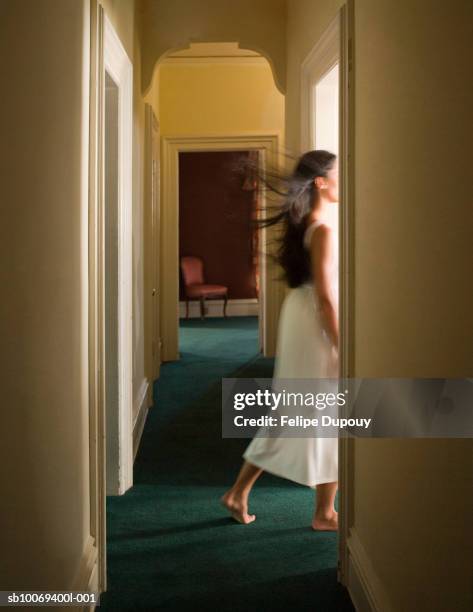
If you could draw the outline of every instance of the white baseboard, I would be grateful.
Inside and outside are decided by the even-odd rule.
[[[133,456],[135,460],[139,446],[149,408],[151,404],[151,398],[149,397],[151,388],[148,379],[143,379],[141,384],[135,401],[134,410],[133,435]]]
[[[356,530],[352,528],[347,542],[348,556],[348,566],[347,587],[354,606],[358,612],[393,612],[385,591],[364,548]]]
[[[98,551],[95,542],[95,538],[89,534],[84,546],[77,574],[72,590],[78,592],[93,592],[97,593],[99,591],[98,578]],[[84,610],[92,610],[95,606],[88,605],[78,606]]]
[[[248,298],[246,299],[234,299],[228,300],[227,307],[227,316],[259,316],[259,308],[258,299],[254,298]],[[205,316],[212,317],[223,317],[223,307],[224,301],[219,299],[215,300],[206,300],[205,304],[207,311]],[[200,302],[196,300],[189,301],[189,318],[200,318]],[[186,314],[186,304],[184,300],[179,303],[179,314],[180,318],[185,318]]]

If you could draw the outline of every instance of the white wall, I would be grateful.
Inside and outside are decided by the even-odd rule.
[[[315,148],[320,149],[324,149],[338,155],[339,143],[339,65],[337,64],[315,84],[315,106],[316,110],[315,133]]]
[[[315,103],[315,107],[312,111],[315,117],[313,148],[326,150],[338,155],[339,143],[339,65],[337,64],[314,85],[313,99]],[[326,215],[328,221],[335,235],[335,244],[338,244],[339,236],[339,205],[333,205],[328,208]]]

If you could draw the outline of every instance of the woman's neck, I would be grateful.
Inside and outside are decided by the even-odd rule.
[[[330,205],[330,201],[324,198],[320,197],[315,204],[312,210],[310,217],[311,221],[325,220],[328,216],[328,209]]]

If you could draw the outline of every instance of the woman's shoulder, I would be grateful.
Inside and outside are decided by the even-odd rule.
[[[305,248],[310,249],[315,230],[317,230],[317,236],[323,239],[329,239],[332,231],[329,225],[325,221],[321,220],[317,220],[313,222],[306,228],[303,241]]]

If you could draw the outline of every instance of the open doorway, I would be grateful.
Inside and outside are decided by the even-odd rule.
[[[327,150],[339,156],[339,116],[340,76],[339,63],[338,61],[315,83],[312,97],[313,103],[312,111],[314,118],[313,148]],[[339,220],[339,206],[332,206],[328,210],[330,224],[336,236],[336,241],[338,244]]]
[[[179,230],[179,204],[180,180],[179,175],[180,155],[184,153],[199,154],[203,153],[232,152],[240,154],[257,153],[262,171],[267,167],[275,167],[278,149],[278,135],[273,135],[249,136],[195,137],[163,137],[163,199],[168,205],[162,209],[162,224],[170,229],[162,234],[162,261],[167,260],[167,265],[161,268],[162,285],[166,287],[167,297],[161,303],[161,322],[163,346],[163,361],[171,361],[179,359],[179,314],[185,315],[185,301],[180,305],[179,293],[180,275]],[[277,317],[275,305],[278,286],[271,276],[269,281],[266,272],[268,258],[264,257],[266,234],[264,230],[259,232],[259,243],[257,263],[257,298],[251,298],[252,302],[245,299],[243,303],[236,302],[229,307],[238,313],[255,312],[259,319],[259,349],[266,355],[274,354]],[[258,188],[258,194],[249,195],[250,199],[258,196],[258,206],[265,207],[264,190]],[[223,313],[222,301],[215,300],[209,310]],[[198,231],[199,223],[198,213],[194,210],[192,231]],[[200,316],[200,304],[189,305],[197,316]],[[254,239],[249,231],[246,240]],[[218,279],[218,285],[223,283]]]
[[[96,567],[91,580],[98,590],[106,590],[106,495],[121,495],[133,485],[133,412],[132,389],[133,378],[132,281],[132,82],[132,65],[112,25],[106,17],[100,3],[92,3],[91,18],[90,81],[89,184],[88,235],[88,287],[89,291],[88,318],[89,403],[90,523],[90,536],[88,540],[88,563]]]
[[[353,339],[354,297],[354,112],[353,3],[349,0],[340,10],[303,63],[301,74],[301,145],[304,149],[327,149],[337,155],[339,164],[339,207],[333,207],[331,222],[337,241],[339,258],[339,279],[340,369],[339,374],[341,381],[354,376],[354,344]],[[340,437],[339,442],[339,507],[338,580],[347,587],[351,579],[350,568],[350,547],[353,540],[351,529],[353,522],[353,498],[354,440],[348,437]]]
[[[196,333],[212,333],[212,330],[234,329],[235,333],[248,333],[253,330],[251,336],[255,354],[263,348],[259,322],[262,317],[259,285],[261,261],[259,245],[259,233],[254,223],[258,213],[260,196],[257,175],[253,168],[257,167],[259,154],[257,150],[220,151],[180,152],[179,157],[179,221],[180,305],[179,312],[180,328],[179,341],[181,354],[185,349],[186,332],[189,327]]]
[[[301,142],[304,150],[315,149],[323,149],[335,154],[339,158],[340,148],[340,102],[341,84],[340,57],[341,59],[339,17],[337,17],[308,57],[303,65],[302,76],[302,124]],[[340,220],[339,216],[340,206],[333,206],[328,211],[330,224],[338,243]],[[340,175],[344,168],[340,167]]]
[[[101,161],[103,176],[103,231],[99,237],[103,251],[103,320],[104,346],[103,357],[106,446],[106,490],[108,495],[120,495],[132,486],[133,478],[132,326],[132,169],[131,156],[132,118],[132,68],[131,63],[112,26],[106,18],[105,22],[104,41],[103,155]]]
[[[179,157],[179,250],[180,272],[180,316],[181,326],[188,319],[200,319],[204,325],[208,318],[247,317],[256,321],[260,314],[259,298],[260,290],[259,283],[260,275],[259,234],[253,222],[257,215],[259,198],[258,180],[250,168],[258,163],[259,151],[208,151],[204,152],[180,152]],[[194,278],[195,266],[200,268],[200,278]],[[194,285],[194,280],[202,283],[201,287]]]

